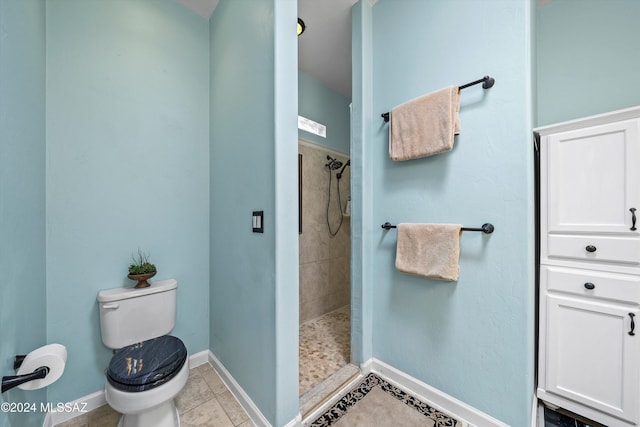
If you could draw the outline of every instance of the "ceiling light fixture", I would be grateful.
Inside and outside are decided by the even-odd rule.
[[[306,27],[304,21],[299,18],[298,17],[297,28],[297,35],[299,36],[305,31]]]

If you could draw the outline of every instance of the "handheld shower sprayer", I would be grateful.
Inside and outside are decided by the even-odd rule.
[[[327,154],[326,158],[328,161],[325,165],[329,173],[329,179],[327,203],[326,214],[327,225],[329,230],[329,234],[333,237],[336,236],[340,229],[344,219],[344,214],[342,210],[342,205],[340,191],[340,180],[347,166],[350,166],[350,160],[347,160],[344,164],[340,161]],[[336,175],[337,179],[336,183],[337,197],[338,195],[337,205],[339,212],[339,223],[334,232],[330,223],[331,188],[332,171],[340,169]]]
[[[350,166],[350,158],[344,165],[340,171],[336,176],[338,180],[342,178],[342,175],[347,166]]]

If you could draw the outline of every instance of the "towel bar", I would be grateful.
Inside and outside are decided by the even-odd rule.
[[[475,81],[459,86],[459,91],[468,87],[476,85],[480,83],[484,83],[482,84],[483,89],[488,89],[492,87],[495,83],[495,79],[489,76],[484,76],[484,77]],[[386,121],[384,122],[388,122],[390,118],[390,114],[391,113],[387,112],[380,115]]]
[[[485,223],[479,228],[464,227],[460,230],[467,231],[481,231],[486,234],[492,234],[495,228],[491,223]],[[397,228],[397,226],[390,223],[388,222],[384,222],[386,223],[382,224],[381,228],[388,230],[392,228]]]

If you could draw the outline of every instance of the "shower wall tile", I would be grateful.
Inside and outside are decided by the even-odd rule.
[[[328,260],[325,264],[327,264],[329,268],[327,274],[328,272],[329,289],[337,292],[338,291],[344,288],[344,284],[349,283],[350,277],[350,267],[349,263],[345,262],[345,257]]]
[[[339,245],[334,245],[332,240],[327,237],[329,237],[326,222],[320,223],[304,224],[305,217],[303,212],[303,231],[300,237],[300,264],[320,261],[329,259],[336,254],[332,252],[339,249]]]
[[[314,303],[322,297],[323,293],[328,287],[327,265],[322,262],[313,262],[300,265],[300,297],[301,307]],[[309,284],[313,284],[313,286],[309,286]]]
[[[303,155],[302,178],[302,232],[299,237],[300,287],[300,323],[310,320],[348,304],[350,299],[350,220],[346,216],[338,233],[332,237],[329,232],[327,221],[327,208],[329,181],[329,171],[325,166],[328,154],[345,164],[349,157],[341,156],[318,147],[299,143],[299,153]],[[331,199],[329,221],[334,232],[340,221],[340,209],[344,210],[347,201],[350,195],[350,168],[346,167],[340,182],[341,207],[337,204],[337,170],[331,171]]]

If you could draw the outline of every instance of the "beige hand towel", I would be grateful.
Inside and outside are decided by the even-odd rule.
[[[459,91],[457,86],[452,86],[414,99],[392,109],[390,118],[389,133],[389,155],[392,160],[396,161],[414,159],[433,155],[452,150],[454,142],[454,136],[460,132],[459,113]]]
[[[456,281],[459,276],[459,257],[460,249],[459,242],[462,226],[453,224],[414,224],[402,223],[397,225],[397,242],[396,267],[400,272],[446,281]]]

